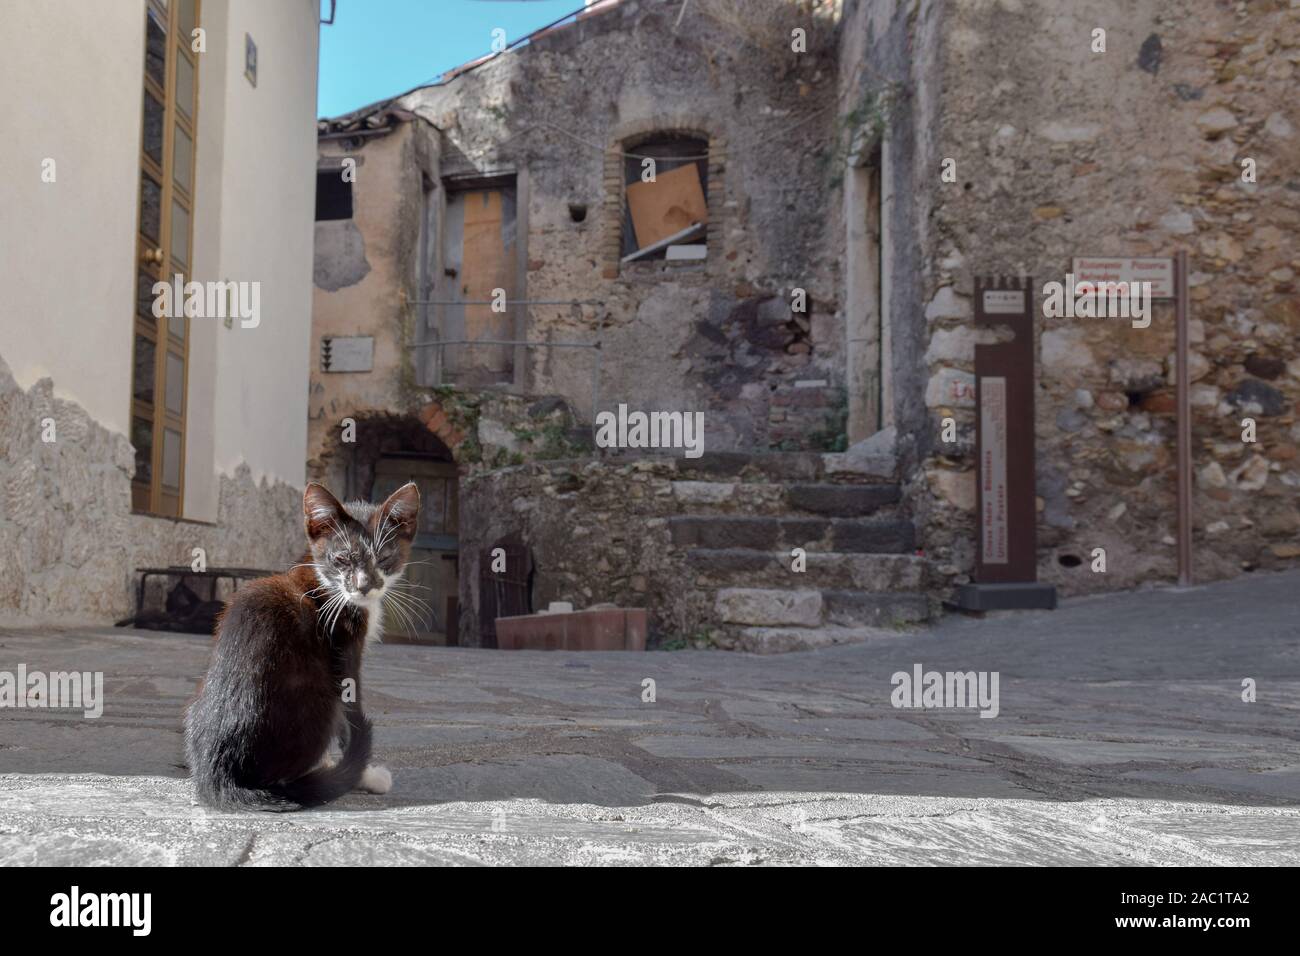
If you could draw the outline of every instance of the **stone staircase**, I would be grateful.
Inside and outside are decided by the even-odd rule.
[[[714,452],[696,463],[679,459],[671,485],[675,508],[667,520],[671,548],[691,591],[685,599],[692,633],[707,632],[718,646],[770,653],[869,640],[899,627],[928,620],[938,609],[926,592],[926,559],[916,554],[915,530],[894,474],[892,458],[806,453],[743,454]],[[795,547],[806,552],[806,571],[793,571]]]

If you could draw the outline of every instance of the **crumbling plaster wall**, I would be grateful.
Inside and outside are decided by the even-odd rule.
[[[202,548],[208,567],[230,565],[280,570],[292,564],[305,548],[301,514],[301,491],[282,482],[254,481],[247,464],[218,477],[218,510],[215,524],[132,514],[130,480],[135,463],[127,436],[101,425],[75,403],[55,397],[52,379],[42,378],[24,392],[0,358],[0,625],[53,624],[108,624],[134,613],[137,566],[192,565],[195,548]],[[54,421],[54,442],[42,441],[46,418]]]
[[[533,341],[601,341],[600,407],[706,411],[706,448],[796,447],[832,440],[843,388],[843,363],[838,336],[837,267],[824,219],[831,178],[822,156],[834,119],[834,54],[830,47],[794,54],[785,31],[784,52],[762,50],[712,21],[693,3],[675,30],[680,4],[653,0],[628,0],[612,10],[536,38],[530,44],[437,87],[419,91],[402,102],[442,129],[442,173],[526,169],[529,184],[527,297],[536,300],[592,300],[598,305],[531,306],[526,332]],[[606,151],[655,127],[709,137],[712,181],[721,178],[720,215],[711,222],[706,263],[641,262],[617,266],[617,253],[603,208],[622,188],[607,175]],[[523,387],[534,394],[561,394],[587,422],[592,418],[594,356],[588,351],[532,348]],[[794,316],[788,308],[790,291],[805,288],[810,302],[808,315]],[[801,389],[797,403],[791,398],[797,381],[825,383]],[[585,220],[574,221],[569,207],[586,207]]]
[[[922,272],[930,385],[925,474],[931,494],[919,496],[927,549],[950,582],[964,580],[974,561],[973,399],[950,400],[974,368],[970,293],[977,273],[1010,273],[1063,282],[1074,255],[1191,255],[1195,575],[1202,580],[1278,565],[1300,554],[1297,399],[1300,395],[1300,306],[1295,283],[1300,196],[1295,73],[1300,57],[1300,9],[1293,3],[1215,4],[1182,0],[1092,0],[1064,5],[992,0],[946,8],[942,61],[927,82],[942,86],[943,107],[919,189],[936,197],[922,249],[936,270]],[[1043,318],[1041,294],[1037,298],[1037,441],[1040,576],[1072,594],[1172,580],[1175,575],[1175,441],[1172,307],[1159,306],[1149,329],[1134,329],[1125,320]],[[951,414],[961,426],[958,444],[936,443],[940,420]],[[1258,443],[1243,443],[1241,421],[1249,415],[1258,422]],[[956,183],[940,181],[942,158],[956,159]],[[1243,183],[1241,160],[1257,163],[1258,183]],[[1106,549],[1106,573],[1092,572],[1094,548]],[[1106,29],[1106,53],[1090,49],[1095,28]]]
[[[389,135],[321,140],[317,167],[335,170],[346,157],[356,161],[352,219],[316,222],[308,441],[308,474],[316,479],[338,480],[339,474],[321,461],[338,443],[344,419],[352,418],[361,429],[393,413],[416,413],[423,400],[415,384],[412,345],[417,341],[419,256],[424,182],[438,183],[438,145],[435,131],[421,119],[398,122]],[[374,338],[373,365],[367,372],[322,372],[321,341],[326,336],[370,336]]]

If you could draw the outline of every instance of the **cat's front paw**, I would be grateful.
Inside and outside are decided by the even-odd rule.
[[[363,773],[357,789],[374,794],[386,794],[392,788],[392,776],[390,771],[385,767],[377,765],[369,765]]]

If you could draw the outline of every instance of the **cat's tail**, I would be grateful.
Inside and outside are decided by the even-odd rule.
[[[331,767],[317,769],[289,783],[270,788],[270,795],[292,804],[288,809],[315,807],[331,802],[355,789],[361,781],[372,752],[372,725],[357,706],[347,710],[348,740],[338,763]]]
[[[217,771],[211,774],[200,774],[196,766],[195,779],[201,799],[207,804],[223,810],[252,810],[276,812],[289,812],[323,805],[335,800],[356,788],[362,778],[371,754],[372,742],[372,724],[357,707],[347,712],[348,740],[340,761],[332,767],[316,769],[288,783],[261,788],[250,788],[239,785],[231,775]]]

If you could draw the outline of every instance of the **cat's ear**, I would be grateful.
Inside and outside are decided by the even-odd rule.
[[[376,529],[382,528],[387,524],[395,525],[400,536],[410,539],[415,536],[420,503],[418,488],[414,482],[408,482],[389,496],[381,506],[376,516]]]
[[[308,484],[303,494],[303,510],[306,533],[309,540],[314,541],[327,533],[340,527],[343,514],[343,507],[334,496],[321,485],[313,482]]]

